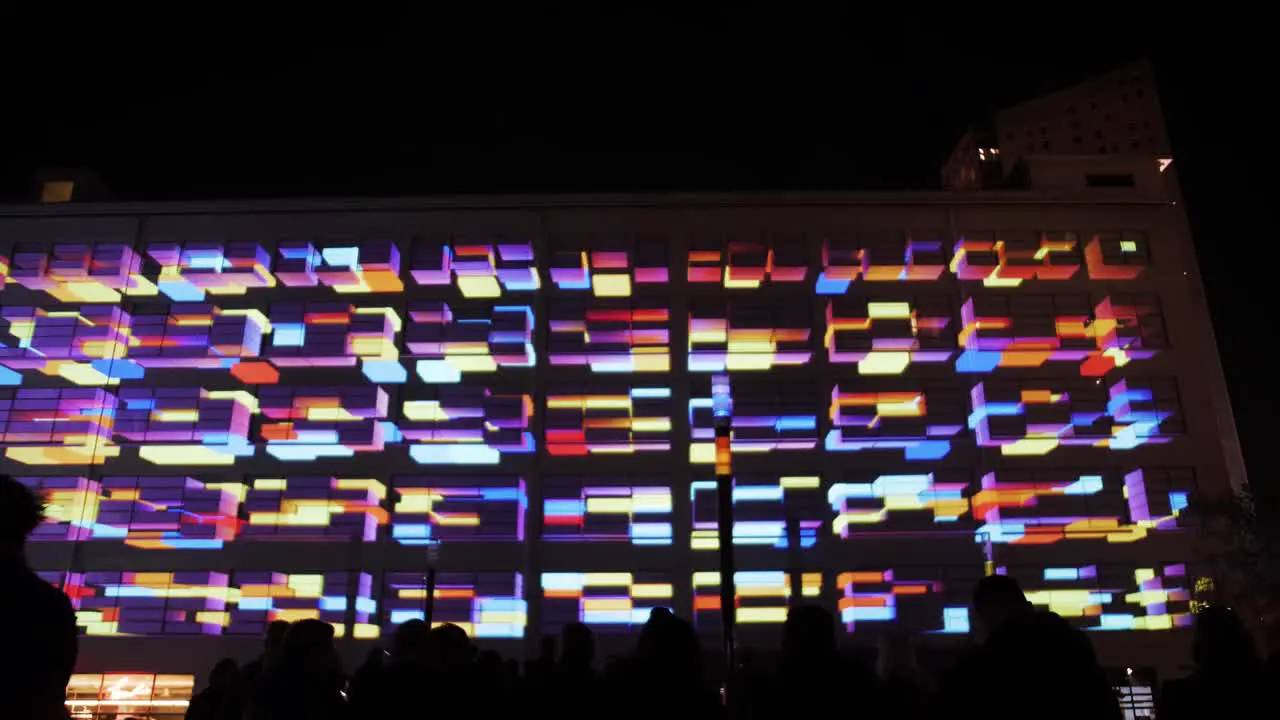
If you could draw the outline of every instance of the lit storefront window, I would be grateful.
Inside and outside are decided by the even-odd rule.
[[[76,720],[179,720],[184,717],[193,694],[194,676],[138,673],[113,673],[109,674],[74,674],[68,686],[66,703],[70,716]]]

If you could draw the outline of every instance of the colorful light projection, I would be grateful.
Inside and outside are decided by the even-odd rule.
[[[950,300],[945,296],[919,296],[909,301],[873,299],[869,297],[835,298],[827,302],[825,344],[829,362],[834,365],[856,363],[860,375],[897,375],[907,371],[911,363],[946,363],[953,357],[956,344]]]
[[[236,538],[241,523],[238,513],[246,488],[238,482],[208,482],[185,476],[107,476],[99,479],[80,477],[22,477],[17,479],[39,493],[46,503],[46,521],[32,536],[32,541],[87,541],[118,542],[141,549],[184,550],[219,549]]]
[[[522,542],[525,538],[525,522],[528,505],[528,497],[524,480],[518,476],[394,476],[392,482],[395,500],[391,520],[391,537],[401,544],[414,546],[419,545],[479,542]]]
[[[692,239],[688,253],[687,280],[693,284],[714,283],[729,289],[755,290],[765,284],[802,283],[807,278],[808,266],[805,239],[801,236],[751,240],[725,240],[719,237],[697,237]]]
[[[297,621],[307,619],[321,620],[332,625],[338,638],[346,635],[348,608],[353,592],[358,584],[367,584],[367,573],[331,572],[320,574],[306,574],[263,571],[236,571],[232,577],[234,605],[230,609],[226,634],[246,634],[262,637],[269,623],[276,620]],[[368,608],[353,608],[357,621]]]
[[[979,489],[972,497],[973,517],[982,524],[976,530],[977,541],[999,544],[1036,545],[1076,540],[1104,540],[1109,543],[1131,543],[1145,539],[1151,531],[1169,531],[1179,528],[1179,518],[1189,504],[1190,491],[1195,487],[1194,471],[1188,469],[1138,469],[1118,477],[1113,473],[1079,474],[1053,470],[988,472],[982,476]]]
[[[467,306],[452,307],[449,303],[434,301],[410,302],[408,313],[411,321],[405,336],[405,345],[410,357],[417,358],[416,372],[424,382],[435,384],[459,383],[466,373],[491,373],[504,368],[531,368],[537,364],[537,355],[533,345],[535,317],[532,307],[515,305],[478,308]]]
[[[1150,251],[1147,234],[1140,232],[1125,231],[1123,232],[1101,232],[1092,236],[1085,249],[1085,259],[1090,279],[1097,280],[1123,281],[1137,279],[1151,262]]]
[[[853,282],[860,277],[866,282],[916,282],[938,280],[947,269],[941,233],[865,233],[857,237],[829,237],[824,239],[822,251],[822,267],[815,284],[815,292],[820,295],[840,295],[848,292]]]
[[[324,387],[266,386],[259,387],[257,397],[264,419],[259,430],[268,454],[281,461],[312,461],[326,457],[351,457],[358,453],[381,452],[390,435],[395,436],[395,426],[388,421],[389,397],[384,389],[374,386]]]
[[[958,279],[968,281],[981,281],[985,287],[1017,287],[1027,280],[1055,281],[1070,280],[1081,268],[1081,258],[1078,235],[1074,232],[1026,233],[1009,232],[998,233],[964,233],[955,245],[949,268]]]
[[[208,304],[178,304],[157,310],[137,309],[132,315],[112,306],[88,306],[67,310],[49,310],[33,307],[7,307],[0,311],[0,384],[22,384],[22,371],[37,371],[41,375],[58,377],[81,386],[117,385],[122,381],[143,379],[148,369],[227,369],[243,383],[269,383],[278,380],[278,371],[267,363],[249,361],[260,354],[263,336],[271,331],[271,324],[263,313],[254,309],[222,309]]]
[[[634,373],[669,372],[671,359],[670,336],[670,314],[661,302],[636,300],[616,301],[598,301],[588,306],[577,300],[553,300],[550,307],[549,336],[549,361],[552,366],[587,366],[595,373]]]
[[[590,291],[595,297],[628,297],[639,286],[665,285],[668,281],[668,268],[667,245],[664,238],[640,236],[636,238],[634,243],[589,241],[581,236],[551,237],[550,243],[553,248],[549,262],[550,278],[557,289],[564,291]]]
[[[818,476],[744,477],[735,477],[732,493],[735,511],[733,545],[765,547],[777,549],[810,548],[816,546],[822,527],[827,525],[830,513],[825,507],[821,492],[821,480]],[[719,548],[716,480],[691,481],[690,489],[693,517],[691,548],[695,550],[715,550]]]
[[[586,386],[590,394],[582,394],[583,383],[549,389],[546,399],[545,430],[547,453],[554,456],[584,456],[594,454],[622,454],[669,451],[671,446],[671,389],[666,387],[639,387],[616,383],[597,382]]]
[[[471,638],[524,638],[527,621],[527,604],[522,575],[518,573],[488,572],[467,573],[453,572],[439,572],[436,578],[433,611],[433,626],[451,623],[463,628]],[[382,600],[383,633],[389,637],[398,625],[406,621],[424,619],[427,590],[426,579],[423,572],[388,572],[384,577]]]
[[[747,625],[780,624],[784,622],[795,595],[791,575],[785,571],[739,571],[734,574],[736,617],[738,623]],[[694,625],[701,630],[715,630],[720,628],[721,601],[719,591],[720,578],[718,571],[693,573]],[[822,591],[822,573],[806,572],[800,575],[799,595],[802,602],[816,602]]]
[[[148,246],[146,253],[159,268],[156,283],[161,293],[174,302],[201,302],[208,296],[243,295],[252,289],[276,287],[276,278],[273,274],[270,253],[259,244],[248,242],[235,242],[229,243],[192,241],[185,243],[153,243]]]
[[[839,383],[832,389],[829,415],[832,426],[826,435],[825,448],[831,452],[855,452],[867,450],[902,450],[907,461],[923,461],[939,459],[951,452],[953,439],[964,431],[966,407],[962,393],[943,383],[912,383],[900,389],[876,391],[845,391]]]
[[[1028,578],[1033,575],[1044,578],[1041,584],[1023,580],[1028,600],[1073,621],[1085,630],[1106,631],[1157,631],[1190,626],[1194,623],[1191,608],[1192,593],[1187,589],[1188,580],[1185,564],[1175,563],[1142,568],[1111,565],[1086,565],[1078,567],[1037,567],[1025,574]]]
[[[272,326],[265,314],[256,309],[223,309],[213,305],[181,303],[150,311],[143,309],[135,310],[131,326],[131,336],[125,356],[130,361],[146,369],[229,369],[235,378],[247,384],[270,383],[278,381],[279,374],[271,365],[255,361],[261,354],[264,337],[272,331]]]
[[[841,572],[836,577],[836,584],[840,594],[837,604],[840,621],[849,633],[873,628],[880,623],[896,623],[918,628],[927,628],[929,632],[948,634],[964,634],[969,632],[969,609],[964,599],[948,607],[943,583],[935,581],[908,579],[914,575],[890,569]],[[872,628],[863,627],[870,623]]]
[[[505,292],[524,292],[540,290],[540,281],[532,245],[527,242],[507,242],[489,243],[465,241],[449,242],[426,239],[414,240],[411,264],[411,274],[417,283],[424,286],[442,286],[455,285],[465,298],[498,298]]]
[[[365,377],[375,383],[385,382],[398,383],[407,380],[405,368],[400,364],[397,337],[403,327],[399,314],[391,307],[364,307],[341,303],[276,303],[270,307],[271,341],[263,353],[275,367],[352,367],[360,360]]]
[[[130,334],[131,317],[116,306],[87,306],[76,309],[54,311],[35,307],[7,306],[0,309],[0,385],[23,385],[23,371],[36,371],[28,374],[33,379],[36,374],[60,378],[81,386],[118,385],[122,380],[142,378],[144,371],[137,363],[124,358],[134,341]]]
[[[484,387],[442,385],[416,391],[418,395],[404,400],[399,433],[409,444],[410,457],[419,464],[456,465],[491,465],[500,463],[506,455],[532,454],[535,450],[535,442],[529,429],[533,412],[532,398],[529,394],[498,392]]]
[[[43,291],[58,301],[68,303],[119,303],[124,296],[141,297],[157,295],[157,287],[143,273],[143,260],[130,246],[119,243],[58,243],[51,245],[42,244],[18,245],[13,249],[11,259],[0,255],[0,288],[11,283],[36,291]]]
[[[670,607],[674,597],[674,586],[665,574],[653,572],[551,572],[541,574],[541,585],[543,594],[541,631],[545,634],[558,634],[566,625],[576,622],[584,623],[600,634],[616,634],[637,631],[648,620],[650,612],[656,607]]]
[[[159,572],[106,571],[79,573],[45,572],[40,575],[57,585],[71,598],[78,624],[88,636],[244,635],[261,637],[269,621],[318,619],[332,624],[338,637],[346,634],[347,605],[354,573],[294,574],[271,572],[237,572],[233,577],[224,572],[193,571]]]
[[[808,365],[812,355],[811,339],[812,313],[810,303],[781,299],[766,305],[755,305],[708,298],[694,298],[690,300],[689,327],[688,369],[692,372],[767,371],[778,367]]]
[[[625,542],[637,546],[671,546],[673,537],[673,499],[668,479],[625,476],[592,476],[554,476],[543,478],[543,511],[544,523],[542,539],[549,542]]]
[[[383,481],[371,478],[343,478],[328,476],[291,476],[276,478],[255,478],[249,481],[244,503],[245,522],[240,536],[246,539],[265,539],[358,540],[369,542],[377,540],[379,528],[388,524],[388,513],[382,506],[388,492]]]
[[[156,572],[99,571],[79,573],[47,573],[71,600],[79,626],[87,636],[168,636],[229,634],[234,628],[233,613],[227,612],[241,597],[241,592],[230,584],[228,573],[200,571]]]
[[[813,401],[813,387],[807,384],[782,382],[746,384],[738,382],[733,385],[731,428],[731,450],[735,453],[769,453],[777,451],[807,451],[817,447],[817,420]],[[689,420],[691,432],[690,462],[696,464],[713,464],[715,460],[715,410],[709,387],[707,395],[691,397],[689,403]]]
[[[404,285],[400,277],[401,265],[399,248],[391,240],[365,240],[361,241],[336,241],[317,244],[305,241],[281,241],[276,249],[275,276],[285,287],[309,287],[326,286],[341,294],[368,293],[403,293]]]
[[[1101,377],[1114,368],[1125,366],[1135,360],[1148,360],[1167,343],[1158,297],[1153,294],[1116,294],[1092,305],[1085,295],[1004,295],[971,297],[962,304],[960,343],[964,350],[955,363],[958,373],[989,373],[999,368],[1041,367],[1048,362],[1078,362],[1081,377]]]
[[[111,442],[117,414],[117,396],[100,389],[83,388],[63,389],[0,389],[0,441],[5,447],[5,458],[26,465],[98,465],[120,454],[120,447]]]
[[[928,533],[936,524],[956,523],[971,510],[967,492],[970,485],[968,472],[940,470],[928,473],[879,475],[869,482],[838,482],[831,485],[826,494],[830,509],[836,513],[832,527],[834,534],[843,539],[879,533],[889,530],[920,530]]]
[[[120,391],[114,426],[114,434],[123,444],[136,445],[140,458],[157,465],[208,466],[231,466],[241,457],[251,457],[256,450],[249,438],[250,417],[258,412],[258,399],[244,390],[208,390],[201,388],[125,388]]]
[[[1094,382],[1031,381],[1024,383],[985,381],[977,383],[970,392],[973,411],[967,420],[980,447],[1000,447],[1002,455],[1044,455],[1060,447],[1080,446],[1127,450],[1143,445],[1168,443],[1183,428],[1176,384],[1170,379],[1149,379],[1127,378],[1103,386],[1101,378]]]

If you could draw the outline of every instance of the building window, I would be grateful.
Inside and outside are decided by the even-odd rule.
[[[1133,174],[1110,173],[1108,174],[1086,174],[1085,178],[1087,187],[1135,187],[1135,180]]]
[[[143,716],[157,720],[178,720],[184,716],[194,691],[194,677],[190,675],[162,675],[120,672],[108,674],[76,674],[71,677],[67,690],[66,708],[72,717],[110,719]]]
[[[41,203],[63,203],[70,202],[74,193],[75,183],[72,181],[50,181],[44,183],[41,190]]]

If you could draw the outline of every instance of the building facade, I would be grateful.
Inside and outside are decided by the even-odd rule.
[[[885,630],[912,630],[934,645],[965,642],[972,583],[991,571],[1017,576],[1035,601],[1090,630],[1105,663],[1171,669],[1182,660],[1197,579],[1209,576],[1187,508],[1196,492],[1225,492],[1233,482],[1229,414],[1184,220],[1149,163],[1136,164],[1134,187],[1097,188],[1058,168],[1040,174],[1050,189],[1019,192],[563,197],[176,205],[71,205],[0,208],[0,436],[3,470],[45,493],[51,518],[28,549],[33,566],[74,598],[83,632],[82,672],[202,673],[220,657],[253,657],[270,619],[320,618],[334,624],[353,663],[401,621],[424,615],[427,566],[437,568],[434,620],[458,623],[482,642],[519,657],[574,620],[594,627],[607,651],[623,648],[656,605],[692,618],[712,648],[720,633],[710,380],[731,376],[740,642],[771,646],[792,601],[819,603],[837,613],[846,643],[871,645]]]
[[[1128,65],[1084,82],[994,112],[991,117],[968,129],[955,146],[942,170],[943,186],[956,189],[996,188],[1016,179],[1014,169],[1021,158],[1036,156],[1087,156],[1131,159],[1150,158],[1162,168],[1173,160],[1154,72],[1148,61]]]

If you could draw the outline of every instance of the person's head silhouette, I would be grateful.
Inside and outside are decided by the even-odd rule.
[[[44,505],[35,493],[9,476],[0,475],[0,556],[20,554],[27,538],[40,524],[44,518]]]
[[[1236,673],[1255,670],[1260,662],[1258,652],[1248,629],[1237,614],[1228,608],[1214,605],[1201,610],[1195,617],[1193,640],[1193,660],[1198,668],[1206,672]]]
[[[974,591],[973,608],[983,631],[990,635],[1012,618],[1034,613],[1034,608],[1027,599],[1019,584],[1011,577],[996,574],[987,576],[978,582]]]
[[[822,607],[814,605],[796,605],[789,610],[783,629],[783,653],[790,659],[825,659],[836,652],[836,625],[833,615]]]

